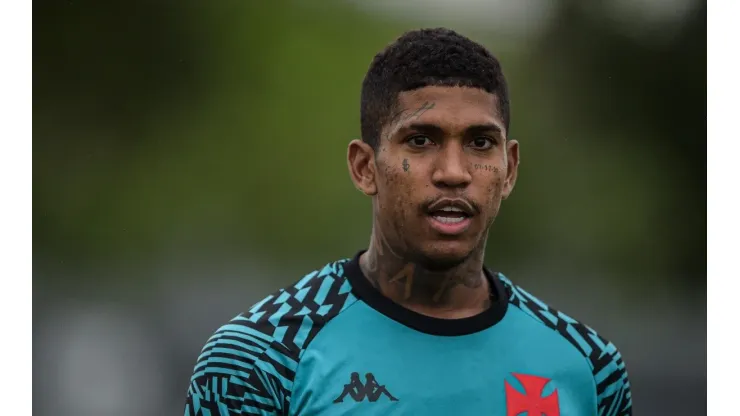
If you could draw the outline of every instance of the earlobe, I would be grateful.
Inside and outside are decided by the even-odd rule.
[[[375,183],[376,174],[374,160],[375,155],[371,146],[361,140],[355,139],[350,142],[348,146],[347,156],[347,160],[350,176],[356,188],[365,194],[371,196],[377,194],[377,187]]]

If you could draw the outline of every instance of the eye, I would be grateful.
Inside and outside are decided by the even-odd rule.
[[[424,147],[428,145],[433,144],[432,140],[428,137],[424,135],[414,135],[416,136],[409,137],[406,142],[413,147]]]
[[[470,145],[478,150],[488,150],[496,144],[495,140],[489,137],[485,136],[481,136],[473,139],[470,143]]]

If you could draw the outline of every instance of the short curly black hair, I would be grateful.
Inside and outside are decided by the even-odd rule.
[[[479,88],[497,96],[500,114],[508,131],[510,115],[508,89],[499,61],[483,46],[452,30],[444,28],[409,30],[375,56],[363,81],[361,95],[361,127],[362,139],[376,149],[383,126],[390,121],[398,105],[398,94],[427,86],[455,86]]]

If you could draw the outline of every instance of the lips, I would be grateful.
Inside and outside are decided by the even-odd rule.
[[[469,226],[471,222],[470,218],[478,211],[471,204],[464,200],[459,198],[455,199],[443,198],[430,205],[427,210],[428,217],[432,227],[441,234],[448,235],[457,235],[463,233]]]

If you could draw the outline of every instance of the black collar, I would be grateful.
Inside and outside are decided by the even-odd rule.
[[[499,278],[498,273],[492,272],[484,266],[484,274],[488,279],[492,294],[492,304],[490,308],[474,316],[460,319],[447,319],[435,318],[412,311],[396,303],[379,292],[364,275],[359,264],[359,257],[365,250],[356,254],[354,258],[344,265],[345,274],[351,285],[355,295],[375,310],[392,319],[404,325],[427,334],[443,336],[456,336],[472,334],[486,329],[498,323],[505,315],[508,304],[508,299],[503,285]]]

